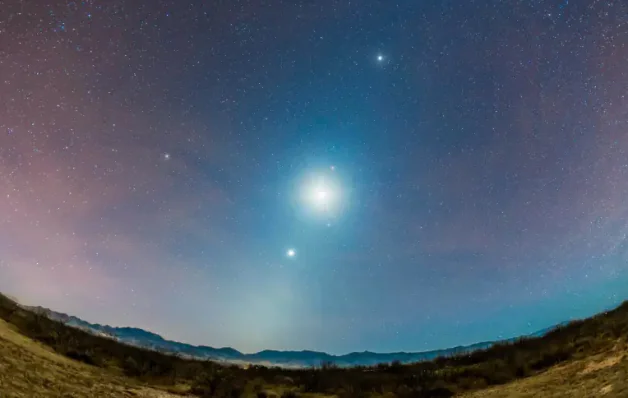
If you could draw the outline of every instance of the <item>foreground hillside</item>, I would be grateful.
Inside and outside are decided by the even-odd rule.
[[[610,350],[579,360],[569,361],[561,365],[555,366],[543,373],[536,376],[522,379],[503,385],[485,389],[464,395],[467,398],[533,398],[537,397],[548,398],[570,397],[574,398],[597,397],[612,397],[623,398],[628,397],[628,346],[625,342],[618,344]]]
[[[15,328],[0,319],[0,397],[118,397],[129,396],[157,398],[177,397],[165,392],[141,386],[138,382],[127,378],[116,376],[110,372],[69,359],[54,352],[50,348],[25,337],[17,332]]]
[[[584,397],[591,396],[626,397],[628,390],[626,386],[628,363],[628,302],[614,310],[583,321],[572,322],[544,336],[495,346],[483,351],[408,365],[396,363],[385,365],[344,369],[326,365],[317,369],[293,370],[252,366],[248,369],[180,358],[129,346],[76,329],[24,309],[0,294],[0,317],[7,322],[0,323],[0,396],[19,397],[132,397],[171,397],[182,393],[205,397],[324,396],[351,397],[446,397],[457,395],[476,398],[519,397]]]
[[[142,386],[138,381],[128,378],[114,375],[110,372],[63,357],[45,346],[21,335],[10,325],[0,320],[0,390],[3,397],[124,397],[173,398],[181,396],[161,390]],[[583,360],[573,361],[561,366],[553,367],[543,374],[496,387],[484,389],[465,396],[469,398],[580,397],[602,396],[609,397],[628,397],[628,344],[614,346],[610,351]]]

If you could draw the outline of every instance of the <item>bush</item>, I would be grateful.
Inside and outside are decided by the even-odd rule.
[[[449,398],[454,396],[455,392],[451,388],[451,387],[442,382],[437,382],[430,388],[426,392],[425,396],[433,398]]]
[[[124,374],[128,376],[135,377],[140,376],[142,372],[137,363],[137,362],[134,358],[129,356],[125,360],[122,367],[123,369]]]
[[[69,350],[65,352],[65,355],[70,358],[90,365],[97,365],[97,363],[94,357],[93,358],[93,353],[86,351],[81,351],[73,349],[69,349]]]

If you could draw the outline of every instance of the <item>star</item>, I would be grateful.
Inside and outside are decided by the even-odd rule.
[[[170,160],[171,156],[169,153],[164,153],[163,156],[164,160]]]
[[[377,57],[377,61],[379,62],[383,62],[384,60],[384,56],[380,54]]]
[[[292,258],[296,256],[296,250],[294,249],[288,249],[286,253],[287,257]]]

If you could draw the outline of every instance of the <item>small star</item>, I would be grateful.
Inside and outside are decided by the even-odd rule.
[[[331,171],[335,171],[335,166],[333,165],[330,166]]]
[[[290,258],[292,258],[296,256],[296,250],[292,249],[288,249],[286,253],[286,255]]]
[[[164,153],[163,156],[164,160],[170,160],[171,156],[169,153]]]
[[[380,55],[377,56],[377,60],[378,62],[382,62],[384,60],[384,56],[380,54]]]

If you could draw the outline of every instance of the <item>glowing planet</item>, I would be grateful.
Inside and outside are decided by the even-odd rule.
[[[322,204],[324,205],[328,198],[328,192],[325,190],[320,190],[316,192],[316,200]]]
[[[310,206],[317,211],[324,212],[329,212],[333,211],[338,203],[339,195],[339,188],[336,183],[328,178],[322,177],[316,177],[304,184],[304,188],[303,197]]]
[[[319,168],[311,170],[303,174],[299,180],[295,193],[295,198],[298,202],[299,210],[302,214],[314,220],[318,219],[324,225],[332,220],[337,220],[340,215],[346,206],[348,191],[344,185],[346,181],[343,178],[343,174],[339,173],[337,167],[333,165],[327,165]]]

